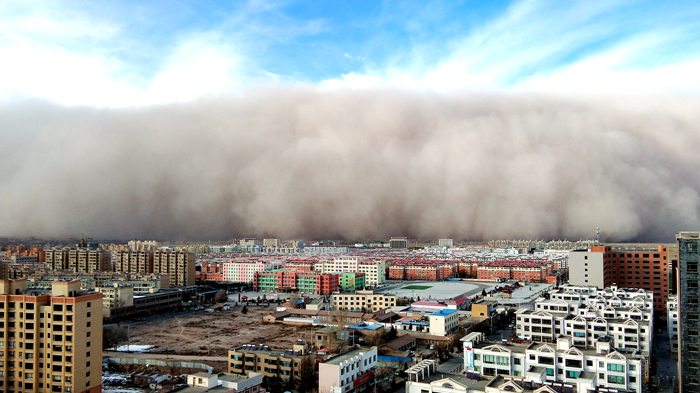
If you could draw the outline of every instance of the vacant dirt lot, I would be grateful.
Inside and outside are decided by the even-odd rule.
[[[130,344],[154,345],[153,349],[148,352],[188,355],[199,355],[226,356],[229,350],[244,344],[263,344],[276,349],[290,349],[297,339],[313,340],[312,327],[305,328],[288,326],[280,324],[263,324],[262,317],[274,311],[274,307],[249,307],[247,315],[242,314],[240,308],[219,313],[211,313],[203,312],[195,314],[164,319],[130,326]]]

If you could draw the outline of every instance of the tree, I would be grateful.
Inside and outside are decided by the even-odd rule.
[[[228,296],[225,290],[224,289],[220,289],[215,295],[214,298],[214,302],[217,303],[223,303],[227,302],[228,298]]]
[[[398,333],[396,328],[392,324],[392,326],[387,335],[387,342],[391,341],[397,338]]]
[[[113,328],[103,328],[103,350],[111,349],[115,349],[121,344],[128,340],[128,333],[126,329],[119,327]]]
[[[482,291],[481,296],[484,297],[488,294],[486,292],[485,289],[482,289]]]
[[[298,390],[301,392],[308,392],[312,390],[316,385],[315,364],[314,360],[311,355],[303,358],[300,364],[299,373]]]

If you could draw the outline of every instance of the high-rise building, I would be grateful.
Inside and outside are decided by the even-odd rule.
[[[587,249],[580,249],[572,250],[569,254],[569,283],[572,285],[594,286],[601,289],[611,285],[613,283],[606,283],[604,275],[606,261],[606,257],[611,251],[610,246],[594,246]]]
[[[70,269],[77,273],[90,273],[111,270],[111,260],[109,252],[101,249],[76,248],[66,248],[46,251],[46,263],[48,267],[54,270]]]
[[[170,278],[170,285],[175,286],[190,286],[195,285],[196,273],[195,265],[196,263],[195,256],[192,252],[182,251],[159,250],[153,253],[153,273],[167,274]]]
[[[85,392],[96,393],[101,391],[102,338],[102,294],[81,291],[79,280],[64,282],[54,282],[50,291],[27,289],[27,280],[0,280],[0,353],[2,360],[0,367],[0,392]]]
[[[640,288],[654,292],[655,307],[655,315],[662,316],[667,312],[666,304],[669,293],[669,245],[657,244],[652,245],[614,244],[616,245],[594,246],[587,250],[572,250],[569,254],[569,283],[573,285],[590,285],[601,289],[615,285],[619,287],[630,288]]]
[[[658,316],[666,315],[667,309],[666,305],[669,294],[669,245],[622,245],[611,245],[612,249],[606,261],[604,274],[606,286],[615,284],[619,287],[640,288],[654,292],[654,313]]]
[[[137,273],[153,273],[153,252],[147,250],[145,251],[112,251],[112,267],[114,272]]]
[[[677,236],[679,257],[678,276],[678,301],[679,309],[678,362],[680,393],[700,392],[700,278],[698,267],[700,260],[699,254],[700,244],[700,232],[680,232]]]

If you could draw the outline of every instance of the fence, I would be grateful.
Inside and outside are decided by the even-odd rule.
[[[166,361],[150,359],[124,358],[119,358],[107,357],[102,362],[120,364],[131,364],[160,366],[169,367],[192,368],[205,370],[209,373],[213,373],[213,367],[200,363],[176,361]]]

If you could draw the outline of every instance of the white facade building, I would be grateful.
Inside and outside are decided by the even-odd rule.
[[[377,360],[377,347],[369,349],[356,349],[340,355],[331,358],[319,364],[319,391],[333,393],[349,393],[363,390],[369,386],[373,386],[375,381]]]
[[[365,273],[365,287],[376,287],[386,281],[386,266],[384,260],[369,260],[359,257],[346,256],[327,260],[321,260],[314,265],[314,270],[318,272],[325,273],[350,272],[358,272]]]
[[[430,334],[435,335],[445,336],[456,330],[459,326],[459,315],[457,311],[458,310],[445,309],[429,314],[430,331],[429,329]]]
[[[282,268],[282,263],[277,261],[271,261],[267,262],[263,261],[237,262],[227,262],[222,264],[222,270],[225,281],[241,283],[253,283],[256,272],[263,272],[270,271]]]
[[[625,389],[638,392],[642,391],[645,381],[644,371],[646,366],[644,357],[637,354],[624,354],[614,350],[612,344],[614,340],[598,342],[595,349],[585,349],[574,346],[572,336],[559,336],[556,344],[544,343],[532,343],[528,345],[464,341],[465,369],[468,373],[477,373],[488,376],[506,375],[520,377],[525,381],[539,383],[556,382],[576,386],[578,392],[596,391],[600,388]]]
[[[571,335],[575,346],[583,348],[594,348],[599,339],[617,338],[615,350],[622,352],[637,351],[648,357],[652,348],[653,328],[653,292],[642,289],[634,290],[613,287],[602,290],[585,286],[565,286],[549,293],[549,298],[540,298],[535,300],[535,310],[521,309],[516,312],[516,333],[522,339],[543,342],[552,342],[560,335]]]
[[[670,295],[667,302],[667,328],[671,350],[672,353],[677,353],[678,349],[679,325],[678,326],[679,318],[678,297],[675,295]]]

